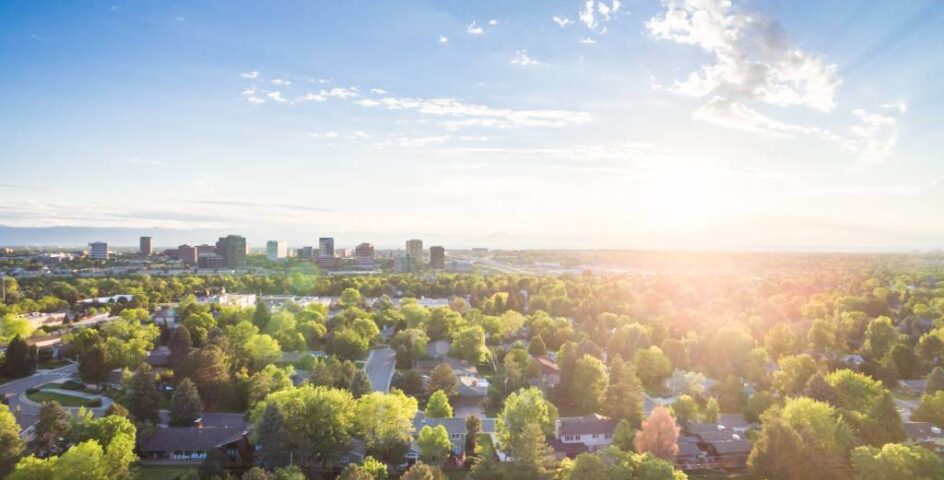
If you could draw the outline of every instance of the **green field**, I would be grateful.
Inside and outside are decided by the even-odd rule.
[[[61,405],[67,407],[75,407],[88,406],[93,402],[83,398],[51,392],[41,390],[33,393],[27,393],[27,398],[35,402],[57,401]]]
[[[136,480],[173,480],[181,477],[189,471],[193,471],[193,468],[182,466],[138,466],[134,468],[133,479]]]

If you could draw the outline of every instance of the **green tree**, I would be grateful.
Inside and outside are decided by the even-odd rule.
[[[258,328],[262,330],[266,329],[271,318],[271,313],[267,303],[258,297],[253,315],[253,324]]]
[[[265,334],[256,334],[247,339],[243,346],[243,350],[247,356],[246,359],[253,370],[258,370],[263,368],[267,365],[275,363],[281,359],[282,353],[282,349],[278,341],[269,335]]]
[[[434,428],[427,425],[420,430],[417,439],[417,443],[419,446],[421,459],[425,462],[434,465],[439,465],[451,451],[452,447],[448,431],[443,425],[438,425]]]
[[[41,455],[54,454],[59,452],[62,445],[62,441],[68,433],[71,426],[69,414],[55,401],[43,402],[38,413],[38,418],[35,428],[33,445],[35,450]]]
[[[771,358],[775,361],[785,355],[792,354],[795,350],[798,342],[797,335],[793,327],[788,324],[783,322],[779,322],[772,327],[767,333],[765,339],[765,346]]]
[[[37,363],[37,350],[35,346],[29,346],[26,341],[19,335],[15,335],[7,346],[2,363],[0,363],[0,376],[12,378],[19,378],[31,375],[36,371]]]
[[[716,398],[712,397],[708,399],[708,400],[704,409],[704,419],[706,423],[715,423],[718,421],[718,417],[720,413],[720,408]]]
[[[810,356],[805,354],[782,357],[779,362],[780,368],[774,375],[773,382],[774,386],[785,396],[793,396],[803,392],[807,382],[817,371],[818,367],[817,362]]]
[[[512,459],[506,473],[508,479],[542,479],[549,478],[553,470],[553,450],[547,446],[545,434],[540,422],[529,422],[523,426],[513,442],[508,445],[506,451]]]
[[[437,391],[443,391],[447,396],[454,396],[457,392],[458,378],[449,364],[445,363],[439,363],[431,372],[430,379],[427,385],[427,391],[431,393]]]
[[[390,393],[374,392],[366,395],[357,401],[355,427],[359,437],[366,443],[368,451],[384,461],[393,462],[399,460],[408,449],[413,429],[412,421],[417,413],[417,400],[396,390]]]
[[[369,346],[369,341],[352,328],[343,327],[335,330],[328,348],[328,352],[343,359],[350,360],[359,360],[365,356]]]
[[[365,371],[359,369],[355,371],[354,376],[350,384],[349,389],[356,398],[359,398],[371,392],[372,390],[372,385],[370,380]]]
[[[545,343],[543,339],[540,335],[535,335],[530,341],[528,348],[528,353],[534,356],[541,356],[546,354],[547,348]]]
[[[288,463],[290,459],[290,448],[287,448],[291,440],[283,416],[275,403],[269,403],[257,423],[254,433],[257,443],[260,447],[259,462],[264,468],[274,468]]]
[[[668,378],[671,373],[673,368],[670,360],[657,346],[651,346],[646,349],[641,349],[637,351],[634,357],[634,362],[638,376],[641,381],[647,390],[654,391],[660,391],[663,387],[664,381]]]
[[[608,375],[602,362],[595,357],[586,354],[577,361],[575,368],[575,378],[573,384],[574,391],[570,393],[578,412],[582,414],[593,413],[599,411],[604,401],[608,382]]]
[[[621,419],[614,430],[613,439],[613,444],[623,451],[632,451],[634,447],[634,440],[636,432],[636,429],[628,419]]]
[[[193,422],[202,416],[203,408],[203,404],[196,387],[189,378],[185,378],[177,387],[171,399],[170,414],[170,426],[191,426]]]
[[[299,467],[295,465],[291,465],[289,466],[276,468],[273,472],[273,480],[306,480],[306,477]]]
[[[879,448],[865,446],[856,448],[852,453],[852,461],[857,480],[896,480],[903,479],[928,480],[944,478],[944,464],[939,457],[932,452],[920,446],[911,446],[889,443]]]
[[[899,334],[891,319],[885,316],[881,316],[872,320],[867,327],[866,336],[866,342],[862,349],[876,359],[880,359],[884,357],[899,340]]]
[[[425,411],[425,416],[429,418],[449,418],[453,416],[453,411],[448,398],[444,391],[440,390],[436,390],[429,398]]]
[[[450,354],[454,356],[468,361],[474,364],[481,363],[487,359],[489,352],[485,345],[485,333],[481,326],[470,326],[459,329],[454,336]]]
[[[672,412],[679,423],[683,423],[687,421],[692,421],[697,420],[698,410],[698,404],[690,395],[680,395],[670,407]]]
[[[337,480],[373,480],[373,477],[356,463],[349,463],[337,478]]]
[[[188,328],[174,328],[168,341],[168,347],[171,353],[170,359],[172,368],[176,370],[180,369],[183,365],[185,360],[193,347],[193,342]]]
[[[925,393],[932,395],[940,391],[944,390],[944,368],[939,367],[935,367],[930,373],[927,378]]]
[[[197,386],[201,398],[207,406],[213,406],[217,404],[224,386],[228,384],[230,380],[229,360],[223,350],[215,345],[207,345],[192,352],[187,361],[188,367],[184,376],[189,377]]]
[[[422,462],[418,462],[411,467],[401,476],[401,480],[441,480],[445,477],[438,468],[432,467]]]
[[[154,375],[150,367],[146,364],[142,364],[130,379],[125,394],[125,401],[129,411],[134,419],[139,422],[148,422],[156,425],[160,420],[159,415],[160,399],[157,393],[157,387]]]
[[[397,352],[397,361],[399,366],[403,368],[412,368],[417,360],[426,355],[426,351],[429,338],[422,329],[414,328],[398,331],[391,340],[390,346]]]
[[[465,448],[466,455],[472,455],[476,452],[478,436],[482,430],[482,423],[480,419],[472,413],[466,417],[465,424],[466,429]]]
[[[91,347],[81,352],[78,357],[79,363],[78,369],[82,381],[90,384],[101,385],[105,383],[110,372],[105,350],[101,344],[97,343]]]
[[[604,406],[604,410],[610,417],[618,420],[623,419],[628,420],[632,426],[637,427],[641,424],[643,413],[643,394],[642,385],[632,365],[617,358],[611,364],[609,374],[609,384],[606,391]]]
[[[4,477],[11,472],[24,448],[24,444],[19,435],[20,429],[14,416],[6,405],[0,404],[0,477]]]
[[[929,422],[934,424],[939,427],[944,427],[944,391],[939,391],[932,395],[928,394],[922,395],[920,402],[919,407],[913,411],[912,418],[917,421]]]

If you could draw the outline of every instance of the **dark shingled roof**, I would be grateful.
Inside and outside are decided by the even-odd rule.
[[[744,440],[732,440],[726,441],[708,442],[709,447],[713,449],[719,455],[749,454],[752,448],[751,442]]]
[[[613,434],[617,423],[616,421],[597,414],[593,414],[580,417],[560,417],[560,424],[559,435],[575,435],[598,434]]]
[[[937,438],[944,437],[944,436],[939,429],[936,433],[932,424],[925,422],[905,422],[904,426],[907,436],[912,439],[919,440],[937,437]]]
[[[731,440],[735,439],[736,434],[733,432],[725,430],[720,431],[711,431],[698,433],[697,436],[704,442],[711,442]]]
[[[167,427],[169,428],[156,428],[141,435],[138,441],[138,448],[142,453],[155,452],[194,451],[207,451],[237,441],[242,438],[246,430],[226,428]]]
[[[580,454],[588,451],[588,447],[584,444],[579,442],[573,443],[565,443],[555,438],[553,438],[548,441],[548,445],[557,453],[569,457],[574,457]]]
[[[698,445],[694,443],[678,443],[678,451],[675,457],[696,457],[704,453]]]

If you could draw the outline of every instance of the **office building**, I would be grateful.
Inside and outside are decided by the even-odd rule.
[[[395,272],[402,273],[407,273],[416,272],[417,268],[417,263],[415,258],[408,253],[401,253],[394,258],[394,263],[393,267]]]
[[[196,247],[195,246],[198,258],[201,255],[217,253],[215,245],[203,244]]]
[[[423,244],[422,240],[418,239],[411,239],[406,242],[406,251],[413,259],[418,260],[422,257]]]
[[[109,255],[108,248],[108,244],[105,242],[97,241],[89,243],[90,251],[90,258],[94,260],[107,260]]]
[[[224,258],[226,268],[237,268],[242,267],[246,264],[247,244],[246,238],[238,235],[230,235],[220,238],[216,244],[216,253]]]
[[[470,273],[474,271],[474,269],[470,261],[451,260],[446,266],[446,270],[451,273]]]
[[[141,256],[146,257],[152,255],[152,238],[149,236],[141,236],[139,242],[139,251]]]
[[[266,247],[267,256],[269,260],[274,261],[283,260],[287,258],[288,254],[287,242],[275,240],[271,240],[267,242]]]
[[[215,253],[205,253],[199,255],[197,264],[200,269],[217,269],[226,268],[226,265],[224,257]]]
[[[374,269],[374,249],[373,245],[367,242],[363,242],[355,247],[354,253],[355,259],[355,266],[360,269]]]
[[[335,257],[334,241],[333,237],[320,237],[319,240],[319,257]]]
[[[344,258],[348,257],[348,249],[346,248],[339,248],[335,250],[335,255],[340,258]]]
[[[316,259],[317,263],[320,268],[328,270],[337,270],[340,266],[340,259],[336,257],[332,256],[328,257],[323,256]]]
[[[177,257],[180,261],[186,265],[191,266],[197,265],[198,259],[198,248],[185,244],[178,246],[177,253]]]
[[[441,270],[445,268],[445,263],[444,248],[441,246],[433,246],[428,250],[430,251],[429,260],[431,269]]]
[[[303,260],[312,260],[314,257],[314,248],[311,246],[306,246],[299,248],[296,252],[296,257]]]

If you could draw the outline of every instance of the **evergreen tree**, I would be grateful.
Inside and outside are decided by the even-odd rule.
[[[545,355],[547,350],[546,345],[541,335],[536,335],[530,341],[528,349],[528,353],[534,356],[540,356]]]
[[[371,392],[372,390],[372,385],[370,380],[366,373],[362,369],[357,369],[350,384],[349,389],[356,399]]]
[[[431,393],[441,389],[448,396],[456,395],[458,379],[450,365],[446,363],[441,363],[432,370],[429,381],[427,385],[427,391]]]
[[[453,416],[453,410],[450,404],[449,400],[444,391],[440,390],[436,390],[429,398],[425,411],[426,418],[449,418]]]
[[[138,422],[148,422],[156,425],[160,420],[159,415],[160,401],[157,391],[157,387],[154,375],[149,366],[143,363],[134,374],[129,382],[127,390],[125,394],[125,400],[128,410],[133,418]]]
[[[289,436],[284,424],[284,418],[279,409],[273,402],[267,405],[256,433],[260,451],[259,456],[260,464],[267,468],[271,468],[288,464],[289,456],[288,450],[285,446],[289,440]]]
[[[81,378],[83,382],[97,385],[101,385],[105,383],[108,377],[110,371],[103,345],[99,342],[81,352],[78,356],[79,363],[78,370]]]
[[[43,402],[40,408],[38,416],[38,420],[35,427],[34,448],[41,456],[60,453],[62,445],[62,441],[69,432],[71,426],[69,414],[63,409],[59,403],[55,401]]]
[[[267,303],[263,301],[261,297],[257,300],[253,317],[253,322],[260,330],[265,331],[271,318],[271,314]]]
[[[466,455],[471,455],[475,454],[477,444],[478,436],[481,432],[482,423],[480,419],[472,413],[466,419],[465,423],[466,429],[465,449]]]
[[[944,368],[939,367],[935,367],[930,373],[927,378],[925,394],[934,395],[936,392],[944,390]]]
[[[804,391],[805,395],[816,400],[834,404],[836,403],[837,398],[835,390],[822,373],[817,373],[811,377],[807,382]]]
[[[547,445],[545,435],[541,426],[536,423],[527,423],[522,429],[516,440],[509,445],[508,452],[512,459],[506,472],[507,478],[512,479],[543,479],[550,478],[553,468],[553,450]]]
[[[720,409],[717,400],[712,396],[707,402],[704,411],[704,421],[707,423],[715,423],[718,421],[718,417],[720,413]]]
[[[9,343],[6,350],[3,362],[0,366],[0,375],[11,378],[19,378],[31,375],[36,371],[38,359],[37,354],[37,350],[35,346],[29,346],[26,341],[17,334]]]
[[[200,398],[197,388],[189,378],[185,378],[178,386],[171,399],[170,418],[170,426],[190,426],[196,420],[202,416],[203,408],[203,404]]]
[[[189,329],[185,328],[175,328],[171,334],[168,343],[168,347],[171,353],[170,358],[172,368],[176,371],[181,370],[184,366],[184,362],[193,347],[193,341]]]

